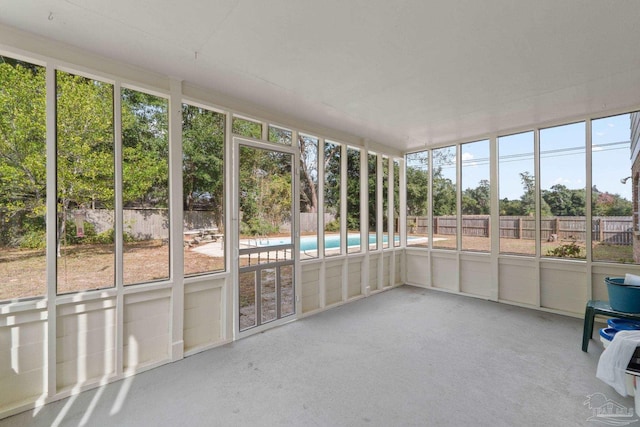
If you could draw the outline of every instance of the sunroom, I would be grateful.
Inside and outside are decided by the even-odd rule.
[[[235,1],[130,2],[0,1],[0,418],[111,383],[266,330],[405,285],[493,301],[581,319],[588,300],[608,300],[604,277],[640,273],[638,197],[640,190],[640,57],[637,53],[639,7],[631,2],[571,1],[516,2],[374,2],[319,3]]]

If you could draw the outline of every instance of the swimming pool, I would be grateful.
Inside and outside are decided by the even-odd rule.
[[[312,251],[317,250],[317,236],[306,236],[300,238],[300,251]],[[263,247],[290,244],[292,239],[288,238],[270,238],[266,240],[258,241],[258,246]],[[325,249],[340,248],[340,235],[327,235],[325,238]],[[351,247],[360,245],[360,234],[354,234],[347,234],[347,246]],[[376,234],[369,234],[369,244],[374,244],[376,241]],[[384,244],[388,241],[388,236],[384,234],[383,239]],[[395,241],[399,242],[399,236],[395,236]]]

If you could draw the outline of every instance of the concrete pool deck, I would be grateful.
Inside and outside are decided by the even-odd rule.
[[[206,243],[190,248],[190,250],[212,257],[220,258],[224,257],[225,245],[224,239],[220,239],[219,241]],[[256,245],[251,243],[256,239],[242,239],[240,242],[240,249],[251,248],[256,247]],[[417,238],[411,241],[415,244],[425,244],[430,240],[426,238]],[[300,251],[308,257],[316,257],[316,250]],[[331,252],[338,252],[336,251],[331,251],[327,248],[326,254],[331,256]],[[445,238],[434,238],[433,241],[447,240]],[[267,249],[269,246],[258,246]]]

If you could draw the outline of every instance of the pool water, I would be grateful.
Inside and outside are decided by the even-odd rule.
[[[308,236],[300,238],[300,251],[310,251],[317,250],[317,236]],[[325,238],[325,248],[327,249],[340,248],[340,235],[327,235]],[[260,242],[259,246],[269,246],[289,244],[291,242],[290,238],[269,238],[268,242],[264,241]],[[348,234],[347,239],[347,246],[360,246],[360,234]],[[374,244],[376,241],[376,234],[369,234],[369,244]],[[384,234],[383,239],[384,244],[388,241],[388,236]],[[396,235],[395,242],[399,241],[399,237]]]

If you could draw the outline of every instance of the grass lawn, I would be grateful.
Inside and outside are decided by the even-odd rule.
[[[623,263],[634,263],[633,258],[633,247],[630,245],[615,245],[594,243],[592,251],[593,261],[607,261]],[[535,255],[535,241],[523,239],[505,239],[500,240],[500,252],[512,254]],[[462,241],[462,250],[490,252],[490,239],[486,237],[463,236]],[[434,235],[434,247],[441,249],[456,249],[456,240],[454,236],[448,235]],[[572,243],[568,241],[549,242],[545,241],[541,243],[541,256],[547,256],[548,252],[560,246]],[[576,245],[581,248],[579,259],[586,259],[586,251],[584,242],[577,242]],[[423,243],[414,247],[427,247]]]
[[[58,258],[58,294],[89,290],[110,288],[114,286],[114,260],[113,245],[79,245],[63,249],[63,257]],[[0,301],[21,298],[43,296],[46,292],[46,274],[45,253],[41,250],[28,250],[3,248],[0,252]],[[124,256],[124,275],[125,283],[140,283],[166,279],[169,275],[169,246],[159,241],[148,241],[126,245]],[[220,257],[211,257],[186,248],[185,253],[185,273],[190,274],[224,269],[224,259]],[[604,244],[595,244],[592,251],[594,260],[628,263],[633,263],[633,247]],[[534,241],[521,239],[501,239],[501,252],[533,255],[535,251]],[[463,236],[463,249],[474,251],[490,251],[490,238]],[[455,237],[442,235],[434,237],[442,239],[436,242],[440,248],[455,249]],[[541,251],[543,256],[550,250],[571,242],[542,242]],[[254,280],[242,280],[247,282],[243,294],[248,300],[252,299],[251,285]],[[584,259],[586,252],[583,244],[577,243],[581,248],[580,256]]]
[[[112,245],[79,245],[65,248],[62,252],[62,257],[57,259],[58,294],[89,290],[102,289],[114,287],[114,254]],[[41,250],[29,250],[2,248],[0,255],[0,275],[3,279],[0,283],[0,300],[41,296],[46,294],[46,275],[45,252]],[[169,275],[169,246],[159,241],[127,243],[124,255],[124,281],[129,284],[148,282],[166,279]],[[193,274],[206,271],[224,269],[224,259],[205,255],[185,249],[185,272]]]

